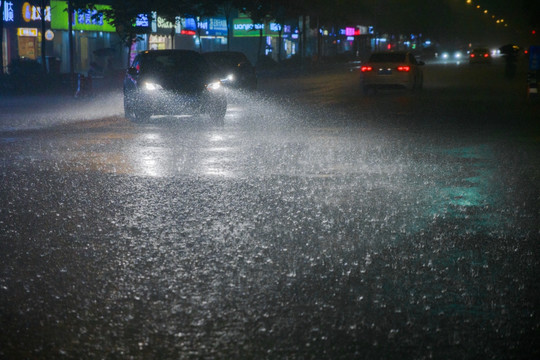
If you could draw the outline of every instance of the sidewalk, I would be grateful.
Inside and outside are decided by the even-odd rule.
[[[121,90],[112,90],[87,98],[76,98],[72,96],[56,94],[13,96],[0,95],[0,132],[24,130],[45,128],[57,125],[96,119],[112,116],[123,116],[123,99]]]

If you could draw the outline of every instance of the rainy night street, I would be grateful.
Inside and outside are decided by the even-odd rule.
[[[153,117],[146,123],[131,123],[124,118],[120,89],[82,100],[54,96],[0,99],[0,359],[14,359],[529,359],[540,358],[540,167],[540,103],[528,99],[523,70],[513,79],[506,79],[501,61],[488,65],[426,64],[423,91],[384,90],[374,94],[362,95],[357,68],[331,66],[305,73],[260,74],[258,91],[250,93],[228,89],[228,107],[223,126],[203,117]]]

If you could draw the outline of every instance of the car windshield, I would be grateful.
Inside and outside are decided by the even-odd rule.
[[[208,72],[208,65],[198,54],[184,53],[179,54],[154,54],[143,57],[142,62],[142,70],[163,73],[172,73],[176,72],[193,73],[201,73]]]
[[[406,54],[402,53],[376,53],[371,56],[370,61],[371,62],[404,62],[406,58]]]
[[[227,53],[219,52],[217,53],[210,53],[204,54],[205,58],[213,64],[221,66],[224,65],[232,65],[230,64],[236,65],[240,63],[244,63],[248,62],[247,58],[243,54],[239,53]]]

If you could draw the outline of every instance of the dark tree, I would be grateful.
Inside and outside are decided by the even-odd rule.
[[[122,44],[130,50],[132,45],[137,39],[138,35],[151,31],[147,28],[135,27],[137,19],[142,13],[150,19],[153,8],[152,4],[145,0],[116,0],[111,2],[110,10],[104,10],[103,13],[105,17],[111,24],[115,26],[116,31],[122,42]],[[128,65],[129,66],[130,57],[128,56]]]
[[[256,0],[252,1],[246,0],[248,1],[244,1],[239,10],[248,15],[255,24],[264,24],[266,21],[270,12],[271,6],[271,2],[266,0]],[[262,56],[263,32],[262,26],[259,30],[259,43],[257,53],[257,59],[260,59]]]

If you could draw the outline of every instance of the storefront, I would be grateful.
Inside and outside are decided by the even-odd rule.
[[[195,19],[185,19],[184,27],[181,32],[182,35],[190,35],[194,38],[196,46],[204,52],[211,51],[217,51],[226,49],[227,43],[227,24],[225,18],[204,18],[198,22],[198,29],[195,24]]]
[[[151,31],[148,37],[148,42],[147,49],[154,50],[172,49],[174,46],[173,42],[175,34],[180,34],[181,30],[180,19],[181,18],[177,17],[175,22],[171,22],[164,17],[160,16],[154,11],[151,15],[152,19],[150,23]]]
[[[125,67],[123,56],[126,51],[123,47],[114,26],[107,21],[101,11],[107,8],[107,6],[97,4],[94,10],[74,10],[71,16],[74,44],[74,72],[87,72],[91,70],[102,73]],[[69,16],[67,10],[67,2],[51,0],[51,27],[55,34],[53,42],[54,46],[54,56],[62,59],[61,72],[69,72]]]
[[[27,1],[23,2],[11,1],[3,1],[4,9],[3,13],[4,27],[2,37],[2,49],[3,57],[2,61],[4,72],[9,64],[14,60],[20,58],[24,58],[32,60],[41,60],[42,39],[41,32],[44,20],[45,23],[46,35],[50,36],[50,27],[51,17],[50,6],[46,6],[42,11],[39,1]],[[46,56],[51,47],[51,44],[46,44]]]
[[[139,43],[136,47],[139,51],[145,49],[155,50],[170,49],[188,49],[198,51],[207,51],[224,50],[227,44],[227,27],[225,18],[206,18],[199,20],[192,18],[183,18],[177,17],[173,23],[155,12],[150,15],[150,30],[148,36],[142,36],[147,42],[146,46]]]
[[[279,48],[281,42],[281,59],[286,59],[296,54],[298,50],[299,33],[297,28],[290,25],[283,26],[277,23],[269,21],[261,24],[254,24],[250,18],[246,17],[241,17],[233,19],[233,27],[234,47],[246,53],[252,62],[256,63],[258,59],[257,49],[259,48],[259,43],[261,35],[263,36],[264,55],[268,56],[277,61],[280,54]]]

